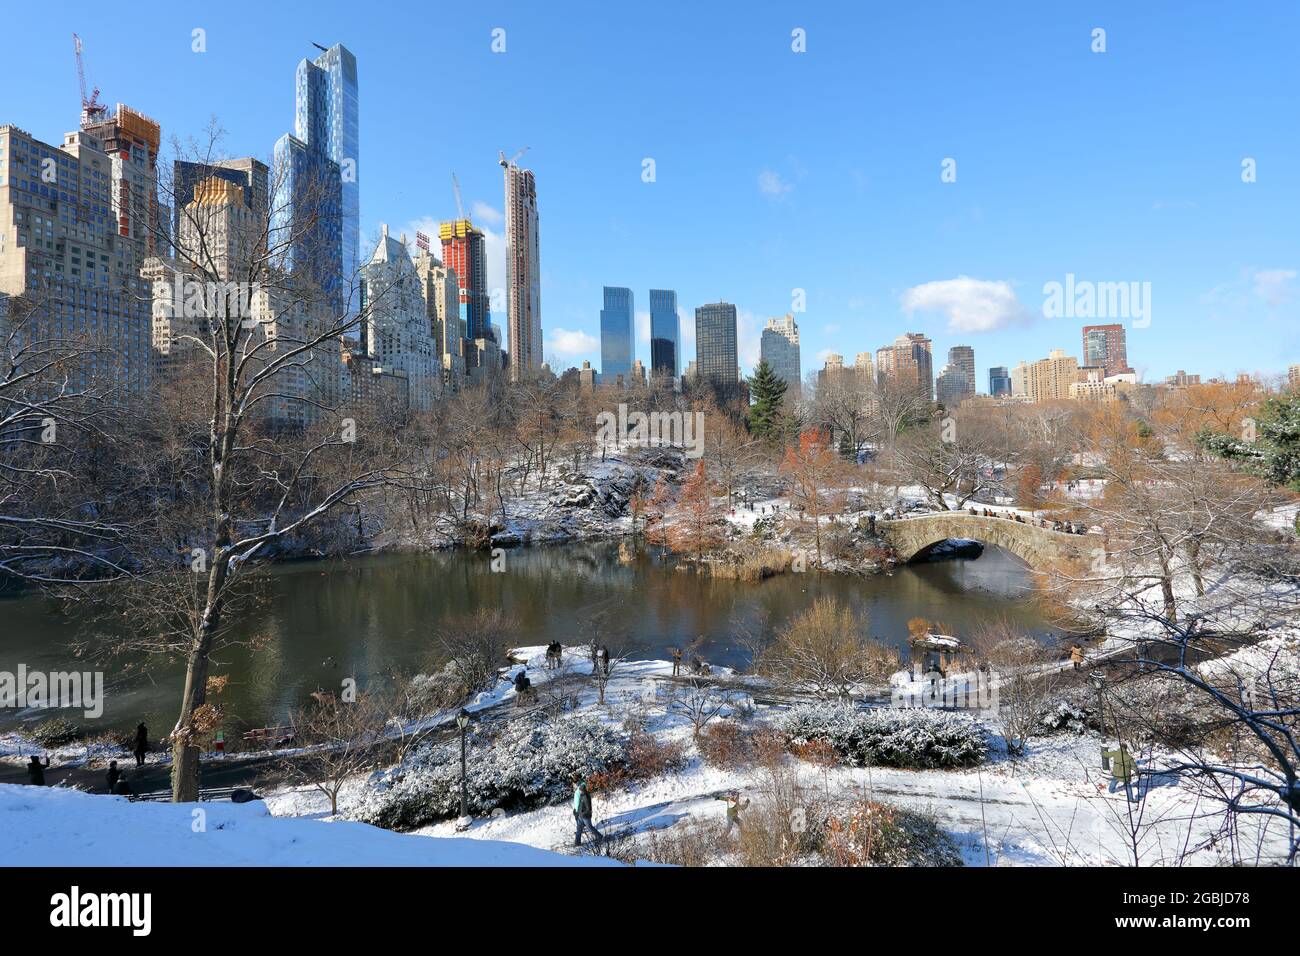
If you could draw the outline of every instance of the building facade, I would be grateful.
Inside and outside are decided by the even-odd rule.
[[[1051,351],[1047,358],[1027,364],[1025,376],[1025,392],[1031,402],[1039,402],[1071,399],[1070,386],[1080,380],[1079,366],[1076,358],[1059,349]]]
[[[695,311],[696,335],[696,376],[720,385],[732,385],[738,382],[739,376],[737,342],[737,313],[734,304],[719,302],[700,306]]]
[[[677,308],[676,291],[651,289],[649,293],[651,345],[650,375],[654,378],[677,379],[681,373],[680,319]]]
[[[932,399],[933,373],[932,344],[929,338],[919,333],[905,333],[889,345],[878,349],[876,355],[876,368],[877,380],[880,384],[914,389],[927,400]]]
[[[297,67],[295,89],[295,136],[310,150],[331,162],[339,171],[339,216],[337,230],[340,247],[339,264],[342,288],[352,296],[347,305],[351,313],[358,307],[355,290],[361,259],[359,184],[359,104],[357,60],[342,44],[335,44],[313,60],[302,59]]]
[[[157,200],[158,124],[120,103],[113,114],[100,114],[83,128],[66,134],[60,146],[41,141],[14,125],[0,125],[0,292],[10,296],[10,322],[22,341],[79,342],[86,348],[86,359],[72,372],[70,382],[74,387],[103,386],[141,395],[149,389],[153,365],[151,346],[151,289],[140,269],[164,244],[167,216]]]
[[[964,378],[963,393],[968,396],[972,396],[977,392],[976,370],[974,352],[972,346],[962,345],[957,345],[950,348],[948,354],[948,365],[960,370]]]
[[[604,286],[603,291],[603,307],[600,314],[601,352],[600,380],[602,384],[613,385],[620,382],[625,385],[629,384],[634,356],[635,331],[634,326],[634,294],[629,288]]]
[[[395,240],[389,233],[386,225],[382,225],[380,239],[370,259],[362,268],[360,306],[365,317],[365,351],[377,367],[404,375],[408,390],[406,405],[413,412],[429,411],[442,393],[443,369],[438,340],[430,323],[424,285],[407,249],[405,235]]]
[[[440,223],[439,232],[443,253],[442,260],[444,265],[454,271],[460,282],[459,297],[461,316],[465,329],[465,339],[469,341],[491,337],[490,297],[487,288],[487,272],[485,235],[466,218]]]
[[[994,398],[1012,394],[1012,382],[1008,368],[1004,366],[990,367],[989,374],[989,395]]]
[[[787,396],[792,399],[798,398],[801,388],[801,363],[799,329],[791,313],[782,317],[768,319],[761,337],[761,357],[773,370],[778,377],[787,383]]]
[[[505,223],[507,282],[507,312],[511,379],[516,381],[538,371],[543,363],[543,351],[540,303],[539,227],[536,184],[533,172],[519,167],[502,156],[505,181]]]
[[[1082,366],[1099,366],[1105,369],[1104,377],[1134,372],[1128,363],[1126,347],[1126,330],[1122,324],[1115,323],[1111,324],[1083,326],[1082,331]]]

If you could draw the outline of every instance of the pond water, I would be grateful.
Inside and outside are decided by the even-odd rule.
[[[882,575],[787,574],[754,584],[678,571],[672,558],[652,550],[621,564],[615,541],[530,547],[506,552],[504,572],[492,572],[487,554],[457,550],[424,555],[390,555],[278,565],[264,577],[268,599],[236,634],[259,642],[257,653],[238,646],[225,650],[212,672],[230,676],[222,702],[230,716],[228,738],[242,728],[276,723],[320,686],[335,689],[346,675],[365,680],[397,669],[416,670],[433,655],[432,632],[451,618],[479,608],[502,608],[517,628],[519,645],[585,644],[593,635],[612,648],[627,647],[635,658],[666,658],[669,646],[688,647],[712,664],[743,667],[748,657],[735,635],[775,629],[823,595],[832,595],[851,606],[873,637],[904,648],[907,620],[918,615],[959,636],[968,636],[984,623],[1001,617],[1036,635],[1054,634],[1029,596],[1030,573],[1017,558],[997,548],[987,548],[979,558],[913,563]],[[67,651],[81,624],[39,594],[0,598],[0,671],[87,669]],[[160,735],[174,723],[183,670],[180,664],[154,666],[148,674],[116,668],[107,669],[104,713],[93,728],[121,730],[143,720]],[[60,712],[85,727],[80,712],[0,710],[0,730],[37,722]]]

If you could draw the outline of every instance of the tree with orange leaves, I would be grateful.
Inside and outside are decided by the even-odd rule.
[[[665,524],[665,535],[669,544],[674,550],[693,553],[697,561],[702,559],[705,552],[717,546],[720,539],[715,525],[721,510],[713,503],[714,489],[706,474],[703,460],[699,460],[693,473],[683,486],[682,491],[673,510],[671,522]]]
[[[790,501],[800,510],[802,515],[813,520],[818,565],[822,563],[821,517],[836,506],[839,497],[829,495],[823,489],[834,488],[838,479],[843,476],[843,462],[833,448],[829,431],[817,426],[801,432],[797,444],[787,447],[779,472],[787,477]]]

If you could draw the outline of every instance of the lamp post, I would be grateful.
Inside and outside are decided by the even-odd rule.
[[[468,823],[469,815],[468,810],[466,757],[467,749],[467,729],[470,722],[470,714],[462,707],[456,718],[456,722],[461,732],[461,819],[458,823]]]
[[[1099,728],[1104,739],[1105,736],[1103,691],[1106,680],[1105,673],[1098,669],[1091,673],[1090,678],[1097,690]]]

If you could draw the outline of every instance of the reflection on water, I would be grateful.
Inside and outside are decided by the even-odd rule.
[[[616,541],[535,547],[507,552],[504,573],[492,573],[487,554],[458,551],[281,565],[266,577],[269,599],[236,635],[240,640],[258,642],[256,654],[241,646],[227,650],[212,671],[231,678],[222,702],[238,724],[257,726],[277,721],[318,687],[336,689],[343,677],[354,676],[361,682],[396,668],[415,669],[431,657],[431,633],[449,618],[480,608],[502,608],[517,628],[520,645],[585,643],[594,635],[612,648],[627,646],[635,657],[664,657],[666,648],[695,643],[704,660],[728,666],[745,665],[747,656],[734,637],[740,631],[762,632],[779,626],[819,596],[833,595],[851,606],[873,636],[902,648],[908,619],[920,615],[958,636],[969,635],[984,622],[1000,617],[1039,635],[1051,631],[1026,596],[1029,574],[1016,558],[994,547],[977,559],[907,565],[888,575],[789,574],[755,584],[712,578],[675,570],[672,560],[653,551],[621,565]],[[35,670],[85,669],[65,652],[77,626],[37,595],[0,600],[0,670],[14,671],[20,662]],[[151,676],[108,672],[104,727],[128,728],[142,718],[160,730],[173,724],[182,670],[177,665],[155,668]],[[0,713],[0,727],[13,725],[14,713]]]

